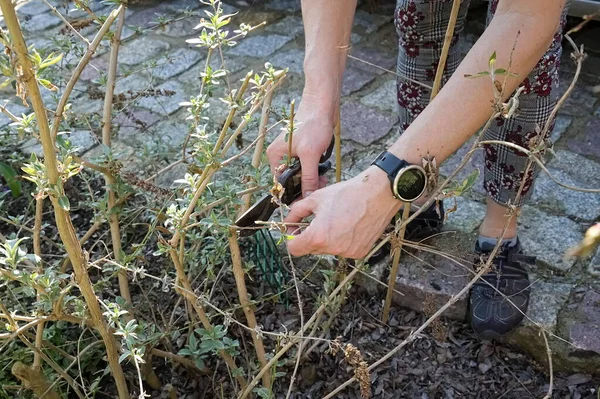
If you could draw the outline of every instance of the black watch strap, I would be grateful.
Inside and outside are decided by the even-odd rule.
[[[398,171],[410,164],[405,161],[400,159],[393,154],[384,150],[383,152],[379,154],[371,164],[378,167],[387,173],[389,179],[393,183]]]

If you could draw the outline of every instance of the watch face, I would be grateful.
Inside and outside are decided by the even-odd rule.
[[[398,198],[406,202],[412,202],[419,198],[425,190],[427,182],[425,171],[418,166],[413,165],[399,171],[395,180],[395,193]]]

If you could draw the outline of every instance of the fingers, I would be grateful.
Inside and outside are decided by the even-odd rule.
[[[311,240],[313,234],[310,226],[300,234],[294,235],[287,243],[289,252],[294,256],[302,256],[311,253],[314,249]],[[304,219],[315,213],[316,202],[309,199],[304,199],[294,203],[291,207],[290,211],[283,221],[286,223],[299,223]],[[299,228],[291,226],[288,229],[288,234],[291,234],[296,231],[299,231]]]
[[[301,222],[305,218],[311,216],[314,212],[316,204],[316,201],[310,201],[307,199],[303,199],[305,200],[300,200],[291,205],[290,210],[288,214],[284,219],[284,223],[297,223]]]
[[[287,145],[281,137],[281,135],[274,140],[272,144],[268,146],[266,152],[272,174],[276,176],[277,169],[281,164],[281,162],[285,154],[287,154]]]
[[[303,198],[306,198],[315,191],[320,188],[320,181],[318,171],[318,167],[321,154],[313,151],[309,151],[305,153],[299,153],[299,155],[301,166],[301,185]]]

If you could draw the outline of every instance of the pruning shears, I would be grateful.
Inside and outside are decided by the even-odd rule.
[[[279,206],[272,193],[267,193],[236,220],[235,225],[240,228],[240,236],[245,237],[253,235],[261,226],[257,221],[267,221]],[[296,159],[293,164],[286,169],[278,178],[278,183],[282,186],[279,188],[282,192],[280,198],[280,202],[286,205],[289,205],[301,196],[302,192],[300,171],[301,167],[300,161]],[[334,145],[333,138],[326,152],[321,157],[319,162],[318,171],[320,177],[330,170],[332,165],[329,159],[332,153]]]

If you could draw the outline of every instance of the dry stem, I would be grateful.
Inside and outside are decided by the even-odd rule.
[[[453,4],[444,40],[443,46],[432,89],[431,94],[430,100],[433,100],[438,93],[441,87],[441,83],[449,51],[450,46],[454,32],[459,10],[461,4],[461,0],[453,0]]]
[[[395,285],[396,281],[404,236],[407,224],[403,222],[408,218],[410,211],[410,203],[404,203],[402,218],[400,222],[402,224],[396,223],[396,230],[398,230],[398,226],[400,225],[399,231],[395,235],[394,245],[392,245],[393,258],[392,267],[388,282],[388,287],[383,311],[382,318],[383,323],[387,324]]]
[[[84,55],[80,60],[66,86],[56,109],[52,126],[51,135],[52,139],[56,140],[63,114],[64,109],[71,93],[81,74],[91,58],[95,53],[96,49],[107,32],[115,19],[119,14],[124,12],[123,5],[110,13],[93,40],[89,45],[88,49]]]
[[[113,97],[117,71],[119,49],[121,35],[125,20],[125,14],[124,9],[121,5],[116,31],[111,40],[111,49],[103,111],[102,126],[102,144],[109,148],[111,147],[111,115],[113,103]],[[116,179],[110,174],[105,174],[105,183],[108,196],[107,202],[108,206],[109,223],[113,250],[113,255],[116,261],[120,262],[122,251],[120,230],[118,213],[115,207],[116,195],[113,188],[116,183]],[[130,318],[133,310],[127,275],[124,271],[120,270],[117,274],[119,283],[120,294],[126,301],[129,307]]]
[[[256,143],[252,160],[252,164],[253,168],[257,169],[260,167],[264,145],[265,138],[267,129],[267,125],[271,108],[271,105],[273,92],[269,92],[265,97],[262,110],[258,133],[258,140]],[[240,207],[238,214],[241,215],[250,207],[252,196],[251,192],[242,198],[242,204]],[[258,183],[254,182],[254,186]]]
[[[245,274],[242,266],[242,262],[240,250],[237,237],[237,230],[230,228],[228,237],[234,275],[239,298],[249,327],[254,330],[257,326],[256,318],[250,301],[248,295],[245,282]],[[256,331],[252,331],[251,335],[254,345],[257,357],[262,367],[265,367],[267,363],[265,355],[265,351],[262,339],[257,335]],[[262,376],[263,386],[268,389],[270,388],[271,378],[270,373],[268,372]]]

